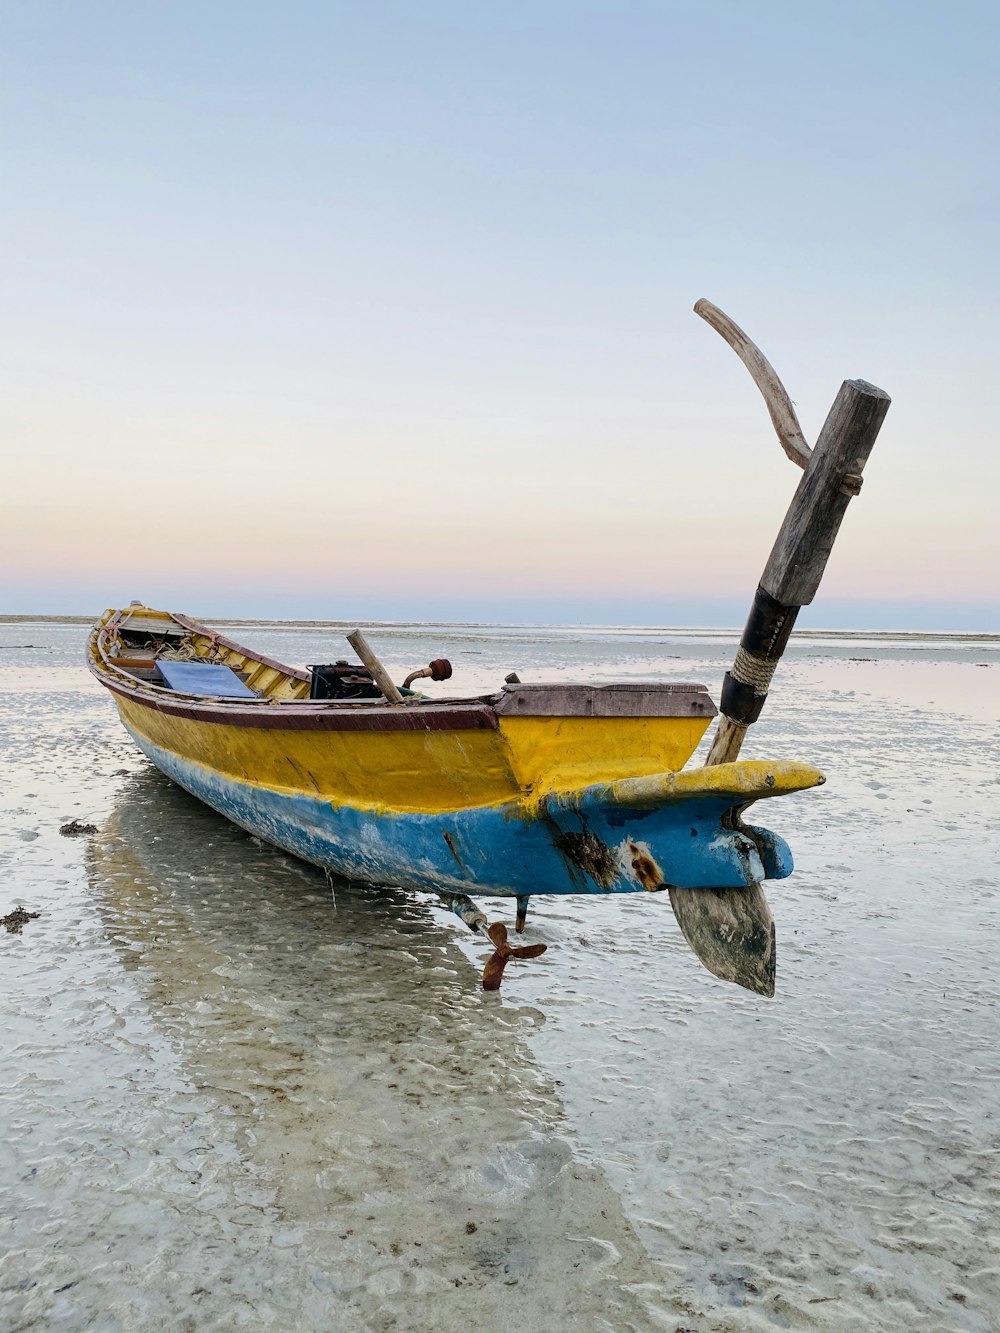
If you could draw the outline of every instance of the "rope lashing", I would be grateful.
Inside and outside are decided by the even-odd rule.
[[[770,662],[752,655],[741,645],[738,649],[730,674],[741,684],[749,685],[756,695],[766,695],[777,666],[777,661]]]

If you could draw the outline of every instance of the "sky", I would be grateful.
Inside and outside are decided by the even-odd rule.
[[[132,599],[201,615],[739,625],[800,474],[780,451],[762,401],[735,354],[691,309],[707,296],[744,327],[778,369],[812,443],[844,378],[862,377],[894,399],[816,599],[801,620],[815,626],[1000,631],[1000,469],[996,393],[1000,330],[1000,9],[990,3],[559,0],[150,4],[0,0],[0,613],[90,614]]]

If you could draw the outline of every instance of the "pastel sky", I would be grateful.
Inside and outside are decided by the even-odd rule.
[[[808,623],[1000,631],[1000,463],[996,368],[1000,352],[1000,9],[993,3],[576,0],[149,3],[4,0],[0,49],[0,340],[0,613],[90,613],[135,598],[201,615],[739,624],[799,474],[778,449],[762,401],[733,353],[690,309],[706,295],[740,322],[776,365],[813,441],[843,378],[865,377],[889,391],[894,401]]]

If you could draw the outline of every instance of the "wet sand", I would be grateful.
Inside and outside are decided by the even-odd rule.
[[[478,989],[484,950],[428,898],[338,882],[250,839],[171,786],[135,753],[108,700],[80,667],[80,624],[0,624],[1,916],[24,907],[20,933],[2,932],[4,1029],[0,1321],[8,1329],[523,1329],[527,1330],[996,1329],[1000,1307],[1000,881],[997,869],[1000,781],[1000,643],[972,639],[805,638],[782,667],[748,754],[814,760],[829,774],[826,788],[767,807],[767,822],[793,843],[797,873],[768,890],[778,927],[778,997],[767,1002],[712,979],[685,948],[663,894],[624,901],[535,900],[528,933],[550,944],[545,958],[511,969],[499,996]],[[514,668],[527,678],[703,678],[716,693],[731,650],[726,641],[695,634],[407,628],[370,635],[395,671],[447,654],[459,689],[488,688]],[[342,652],[328,630],[269,626],[241,636],[290,661],[323,661]],[[59,832],[72,820],[97,832]]]

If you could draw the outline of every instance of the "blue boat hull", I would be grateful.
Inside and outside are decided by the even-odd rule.
[[[792,854],[783,839],[763,829],[742,825],[738,813],[752,801],[817,785],[823,776],[805,765],[752,763],[598,785],[528,804],[523,801],[430,814],[365,809],[241,782],[157,746],[129,727],[136,744],[164,774],[236,824],[273,845],[346,878],[451,894],[501,895],[630,893],[667,888],[739,888],[792,873]]]

